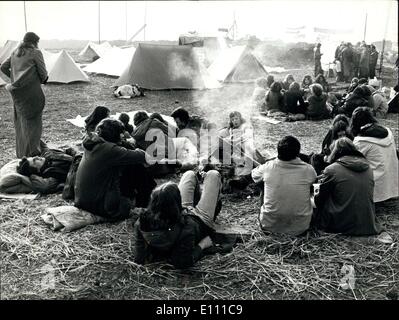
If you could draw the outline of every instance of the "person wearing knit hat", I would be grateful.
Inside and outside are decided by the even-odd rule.
[[[42,53],[38,48],[39,36],[32,32],[25,33],[25,35],[22,42],[15,51],[11,53],[10,57],[4,61],[0,68],[2,72],[11,79],[11,84],[6,87],[12,96],[14,107],[14,123],[16,138],[16,155],[18,158],[35,156],[41,154],[42,114],[45,104],[45,97],[41,85],[47,82],[48,78],[48,74]]]

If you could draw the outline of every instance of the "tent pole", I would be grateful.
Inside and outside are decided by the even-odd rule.
[[[27,31],[27,24],[26,9],[26,1],[24,1],[24,14],[25,28],[25,34]]]
[[[128,39],[127,36],[127,32],[128,28],[127,26],[128,22],[127,5],[127,1],[125,1],[125,38],[126,44]]]
[[[99,45],[101,43],[100,36],[100,1],[98,1],[98,41]]]
[[[364,30],[364,34],[363,41],[365,41],[366,37],[367,23],[367,11],[366,14],[365,21]]]

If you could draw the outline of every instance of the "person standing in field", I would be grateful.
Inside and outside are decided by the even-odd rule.
[[[370,64],[369,71],[369,77],[373,80],[375,76],[375,72],[378,59],[379,53],[376,49],[375,45],[371,45],[370,59],[369,64]]]
[[[316,46],[314,49],[315,70],[314,76],[316,77],[320,74],[323,74],[323,72],[321,64],[321,56],[323,55],[320,51],[321,44],[319,43],[318,42]]]
[[[6,87],[12,97],[14,105],[14,122],[16,137],[16,154],[18,158],[34,156],[41,154],[40,146],[42,131],[42,114],[45,104],[45,97],[41,85],[47,82],[48,76],[42,52],[38,48],[39,36],[32,32],[25,33],[22,43],[1,66],[1,71],[11,78],[11,84]]]

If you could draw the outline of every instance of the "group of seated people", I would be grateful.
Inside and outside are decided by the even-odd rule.
[[[143,111],[135,113],[132,127],[128,114],[121,114],[119,120],[110,118],[109,108],[97,107],[86,120],[86,133],[82,141],[83,153],[47,149],[40,157],[24,158],[17,163],[17,173],[26,178],[37,175],[44,179],[53,179],[52,190],[59,190],[63,184],[73,189],[72,198],[76,207],[113,221],[129,218],[134,208],[143,208],[134,226],[135,262],[142,264],[165,259],[178,268],[190,267],[203,256],[207,248],[212,247],[216,215],[220,212],[224,177],[217,162],[211,162],[211,157],[223,162],[227,157],[236,164],[237,173],[246,181],[258,184],[262,190],[262,202],[259,219],[262,231],[299,236],[312,227],[329,232],[360,236],[378,235],[382,229],[376,222],[375,205],[398,196],[398,156],[393,135],[390,129],[380,125],[369,107],[357,107],[350,118],[338,114],[324,140],[320,156],[324,167],[318,174],[315,169],[316,157],[302,154],[300,142],[294,136],[285,136],[277,144],[277,158],[266,159],[254,146],[252,129],[239,112],[231,112],[228,127],[215,131],[214,125],[190,116],[186,110],[179,108],[172,113],[177,127],[170,126],[160,114],[148,114]],[[202,135],[195,137],[204,127],[209,129],[209,136],[216,136],[216,146],[212,144],[206,157],[209,162],[199,162],[200,169],[187,168],[178,184],[170,182],[157,186],[155,178],[159,173],[177,172],[179,166],[171,140],[176,134],[173,130],[180,132],[195,143],[203,144]],[[155,155],[149,156],[149,146],[156,144]],[[0,191],[11,186],[1,180]],[[165,172],[158,167],[165,165],[169,167]],[[155,133],[147,138],[152,128]]]
[[[331,87],[322,74],[320,74],[313,80],[310,75],[306,75],[303,79],[301,83],[295,81],[293,75],[288,74],[283,81],[275,81],[274,76],[270,75],[266,78],[261,78],[256,81],[256,87],[253,92],[252,99],[255,108],[262,114],[273,117],[283,117],[285,121],[312,120],[319,120],[331,118],[338,114],[344,114],[351,118],[353,110],[359,107],[369,107],[374,115],[381,118],[385,117],[388,112],[399,112],[395,106],[398,103],[397,98],[395,103],[390,98],[390,89],[385,87],[380,89],[380,83],[377,79],[353,78],[351,83],[346,92],[331,91]]]

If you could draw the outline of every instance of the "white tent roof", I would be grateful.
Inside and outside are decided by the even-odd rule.
[[[0,64],[2,64],[11,54],[17,47],[19,45],[19,41],[7,40],[6,44],[0,49]]]
[[[106,52],[101,58],[90,64],[83,69],[87,72],[102,74],[119,77],[130,63],[133,57],[136,48],[132,47],[123,49],[117,47],[113,47]]]
[[[97,44],[92,42],[89,42],[85,47],[79,54],[79,56],[82,56],[91,59],[97,56],[102,57],[108,50],[112,48],[112,47],[109,42],[105,42],[101,44]]]
[[[49,77],[48,82],[68,83],[73,82],[81,81],[85,82],[89,82],[89,78],[79,67],[73,60],[71,56],[64,50],[57,53],[52,53],[42,49],[42,51],[44,58]]]
[[[208,72],[219,81],[240,81],[255,80],[261,76],[266,76],[267,72],[254,55],[246,49],[246,46],[233,46],[235,47],[221,49],[213,62],[208,68]],[[242,75],[236,74],[238,73],[242,73]]]

